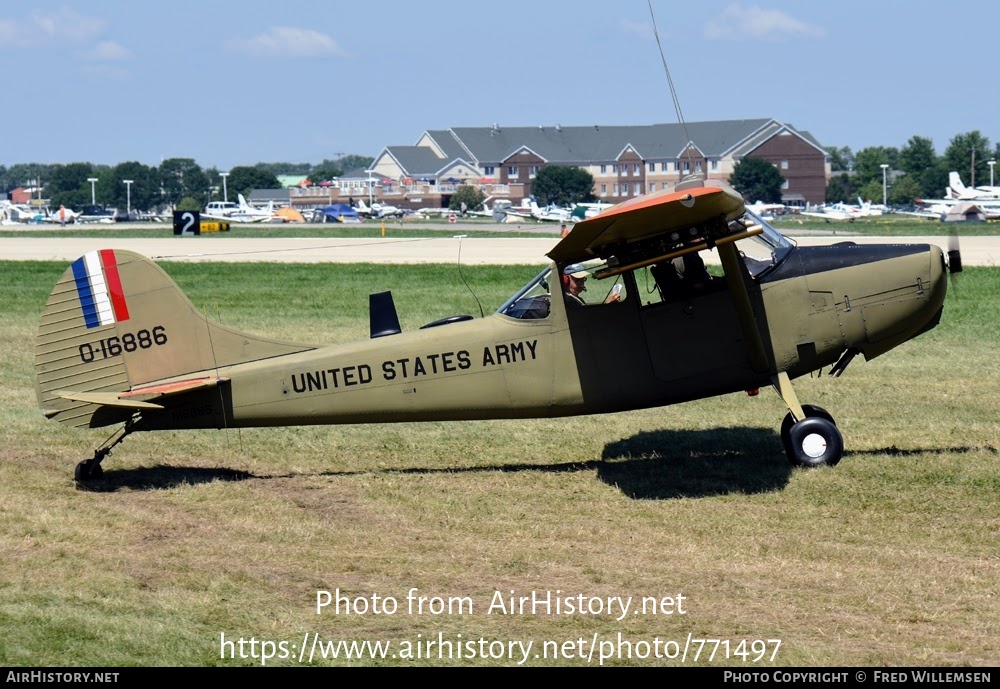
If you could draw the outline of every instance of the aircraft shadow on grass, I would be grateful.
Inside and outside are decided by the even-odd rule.
[[[516,472],[524,471],[554,473],[596,471],[598,479],[637,499],[662,499],[684,497],[702,497],[730,493],[754,493],[780,489],[788,480],[791,467],[780,453],[780,443],[772,429],[735,428],[698,431],[664,431],[646,432],[606,445],[601,458],[556,463],[518,462],[442,468],[412,467],[371,470],[321,472],[322,476],[351,476],[376,473],[393,474],[442,474]],[[237,469],[192,467],[161,464],[157,466],[105,471],[100,480],[76,485],[80,491],[113,492],[125,488],[133,490],[159,490],[218,481],[238,481],[296,477],[304,474],[260,476]]]
[[[781,451],[781,440],[772,428],[731,427],[718,429],[645,431],[606,445],[599,459],[544,464],[525,462],[442,468],[412,467],[349,471],[335,471],[305,474],[257,475],[243,470],[166,465],[107,471],[100,480],[85,484],[77,483],[77,490],[93,492],[114,492],[120,489],[157,490],[222,481],[265,480],[311,476],[346,477],[371,474],[416,474],[420,475],[505,472],[534,472],[561,473],[596,471],[598,480],[617,488],[628,497],[644,500],[710,497],[729,494],[754,494],[781,490],[788,482],[793,470]],[[958,454],[981,450],[1000,455],[998,448],[951,447],[946,448],[902,449],[892,447],[845,453],[849,456],[879,455],[905,457],[926,454]]]

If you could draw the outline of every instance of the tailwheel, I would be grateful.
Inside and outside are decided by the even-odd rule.
[[[76,482],[81,483],[94,480],[99,480],[103,475],[103,469],[100,464],[98,459],[96,458],[81,461],[76,465],[74,478]]]
[[[786,446],[786,454],[793,465],[811,468],[836,465],[841,459],[843,452],[843,439],[835,424],[829,419],[818,415],[808,417],[792,425],[789,430]]]
[[[122,428],[111,435],[101,447],[94,451],[94,458],[77,463],[74,476],[77,483],[102,479],[103,475],[101,464],[104,458],[111,454],[112,449],[120,443],[132,432],[139,419],[138,414],[126,422]]]

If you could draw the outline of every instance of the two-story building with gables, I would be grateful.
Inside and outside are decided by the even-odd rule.
[[[505,198],[517,205],[532,195],[532,181],[539,171],[550,165],[573,166],[587,170],[594,178],[594,195],[601,201],[615,203],[653,191],[674,188],[686,174],[701,173],[708,179],[728,180],[737,162],[750,155],[772,161],[784,179],[783,200],[790,204],[822,204],[825,200],[825,190],[830,168],[825,150],[811,134],[772,119],[719,121],[626,126],[572,126],[504,127],[497,124],[487,127],[463,127],[425,131],[413,146],[388,146],[380,152],[363,178],[338,180],[337,189],[325,190],[322,195],[372,199],[405,209],[448,207],[450,196],[462,183],[478,186],[489,199]],[[322,192],[303,190],[302,195]],[[307,199],[292,199],[300,204]]]

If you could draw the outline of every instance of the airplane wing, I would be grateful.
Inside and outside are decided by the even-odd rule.
[[[678,234],[676,241],[695,238],[692,236],[680,236],[681,231],[688,231],[711,222],[726,224],[744,213],[744,202],[739,193],[727,187],[715,186],[699,186],[677,191],[661,191],[634,198],[607,209],[596,216],[577,222],[567,236],[548,253],[549,257],[558,262],[582,261],[607,253],[605,249],[655,238],[664,235]]]
[[[819,218],[828,221],[852,220],[854,216],[850,216],[844,213],[829,213],[806,211],[800,211],[799,215],[803,216]]]

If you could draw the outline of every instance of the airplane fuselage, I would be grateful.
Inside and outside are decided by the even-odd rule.
[[[353,343],[330,346],[217,369],[217,375],[229,381],[219,389],[193,392],[164,412],[144,415],[139,429],[236,427],[566,416],[660,406],[765,386],[778,370],[794,378],[833,364],[849,349],[873,358],[934,325],[947,290],[941,249],[927,245],[862,246],[846,243],[832,246],[795,248],[778,267],[756,279],[748,278],[755,317],[764,341],[767,365],[756,369],[730,295],[723,284],[703,293],[658,302],[649,298],[637,275],[626,276],[626,300],[569,310],[561,298],[552,299],[548,317],[525,320],[500,314]]]

